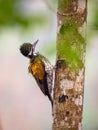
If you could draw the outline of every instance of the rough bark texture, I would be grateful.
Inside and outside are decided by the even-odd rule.
[[[58,21],[58,26],[57,45],[57,59],[56,66],[57,66],[56,70],[55,79],[54,96],[53,115],[53,130],[81,130],[82,128],[82,120],[83,108],[84,88],[84,72],[85,68],[84,64],[85,60],[85,52],[86,46],[85,35],[86,27],[87,7],[87,1],[85,0],[58,0],[58,17],[57,15]]]

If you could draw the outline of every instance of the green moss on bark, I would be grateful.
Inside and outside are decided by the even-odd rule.
[[[72,24],[66,23],[66,24],[61,26],[60,31],[58,37],[58,47],[57,45],[58,55],[59,59],[63,59],[61,58],[65,59],[65,60],[67,64],[67,66],[69,66],[72,70],[76,71],[76,69],[78,70],[82,68],[83,66],[83,51],[84,51],[83,49],[85,45],[85,41],[81,34],[79,32],[77,28],[77,27]]]
[[[58,3],[59,7],[58,7],[60,12],[64,12],[64,11],[68,6],[69,2],[68,1],[70,0],[60,0],[60,3],[58,0]]]

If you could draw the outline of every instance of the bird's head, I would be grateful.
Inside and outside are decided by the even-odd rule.
[[[35,41],[33,44],[29,43],[23,43],[20,47],[20,51],[25,57],[32,58],[32,57],[34,54],[35,49],[36,45],[37,44],[39,40]]]

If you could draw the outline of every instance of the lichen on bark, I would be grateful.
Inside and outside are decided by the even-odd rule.
[[[53,130],[81,130],[82,128],[82,118],[83,108],[84,88],[84,76],[85,64],[84,66],[85,60],[85,55],[86,43],[85,36],[86,22],[87,12],[86,14],[87,6],[87,1],[83,0],[82,6],[80,3],[80,0],[58,0],[58,17],[57,15],[58,21],[57,44],[57,57],[56,68],[55,79],[54,96],[53,115]]]

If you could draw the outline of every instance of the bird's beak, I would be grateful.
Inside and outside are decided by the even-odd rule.
[[[34,42],[32,46],[33,46],[33,51],[35,49],[36,45],[37,44],[39,40],[38,40]]]

